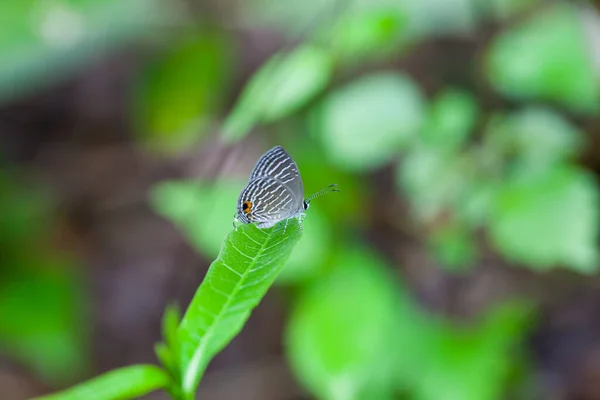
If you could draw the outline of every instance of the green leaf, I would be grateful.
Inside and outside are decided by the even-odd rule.
[[[344,13],[340,16],[333,25],[326,28],[322,39],[331,49],[342,62],[355,61],[364,62],[366,58],[373,58],[392,54],[399,51],[403,40],[407,17],[403,8],[388,6],[381,6],[370,9]]]
[[[415,400],[435,400],[443,398],[449,400],[493,400],[502,398],[509,374],[523,361],[518,357],[507,357],[522,339],[528,328],[531,315],[531,307],[526,304],[514,302],[500,305],[486,312],[485,319],[479,324],[467,327],[458,327],[448,324],[443,324],[435,327],[434,339],[429,344],[419,364],[413,364],[413,368],[422,369],[417,371],[418,377],[415,381]]]
[[[168,305],[163,316],[162,333],[169,347],[174,348],[178,346],[177,330],[181,319],[180,311],[177,306],[172,305]]]
[[[15,176],[5,169],[0,174],[0,209],[11,211],[0,213],[0,294],[0,352],[36,373],[41,380],[50,385],[60,385],[81,378],[88,370],[88,346],[87,293],[82,288],[80,275],[72,262],[48,243],[52,233],[54,205],[47,193],[39,187],[19,185]]]
[[[211,265],[203,281],[191,302],[179,327],[178,340],[181,347],[180,360],[182,375],[181,387],[188,398],[193,398],[195,390],[210,360],[230,342],[240,331],[253,310],[258,304],[273,282],[301,236],[300,226],[297,219],[290,219],[287,223],[283,222],[270,229],[260,229],[253,225],[243,225],[231,231],[224,241],[219,256]]]
[[[42,253],[48,258],[33,260],[35,266],[14,260],[11,266],[17,269],[14,273],[1,276],[0,282],[0,337],[2,350],[9,354],[15,359],[31,367],[48,383],[59,384],[69,381],[75,377],[79,378],[88,368],[86,357],[87,339],[85,327],[88,322],[84,317],[86,310],[81,307],[87,297],[79,290],[80,278],[71,269],[65,268],[64,261],[50,259],[51,255]]]
[[[155,344],[154,349],[156,355],[158,359],[166,370],[171,375],[171,379],[175,382],[180,382],[180,374],[177,356],[177,353],[169,348],[164,342],[160,342]],[[164,389],[169,390],[174,389],[172,384]]]
[[[599,208],[598,187],[593,177],[583,170],[573,167],[559,165],[546,171],[535,174],[528,173],[518,174],[503,185],[499,192],[492,212],[489,230],[493,242],[506,257],[538,269],[546,269],[557,266],[567,266],[580,272],[591,273],[598,270],[598,212]]]
[[[48,194],[36,187],[19,185],[15,176],[14,176],[6,169],[0,172],[0,209],[5,210],[11,210],[11,212],[0,213],[0,237],[2,237],[0,244],[4,247],[3,251],[9,251],[17,249],[34,237],[38,237],[47,233],[47,228],[51,223],[52,206]],[[32,224],[31,221],[39,221],[39,224]]]
[[[390,275],[385,265],[371,252],[356,247],[339,249],[331,265],[333,269],[301,294],[292,313],[285,335],[287,356],[293,371],[301,383],[317,398],[325,400],[359,400],[396,398],[390,394],[400,391],[408,398],[419,400],[455,399],[478,400],[492,400],[500,397],[509,374],[521,361],[518,357],[505,357],[521,340],[528,326],[531,308],[523,303],[508,303],[487,312],[483,321],[467,327],[460,327],[427,314],[418,308],[399,280]]]
[[[230,79],[231,66],[235,64],[229,54],[229,44],[223,34],[204,30],[186,33],[173,44],[164,55],[147,65],[137,80],[133,108],[138,134],[145,144],[158,151],[177,151],[190,145],[205,133],[214,113],[222,103],[224,93]]]
[[[584,29],[576,6],[559,2],[553,6],[545,8],[524,23],[503,33],[495,39],[490,48],[487,63],[487,72],[492,83],[499,91],[510,97],[521,99],[538,99],[555,101],[577,111],[592,112],[598,108],[598,83],[587,44]]]
[[[530,106],[530,107],[503,117],[496,118],[490,129],[489,135],[494,135],[495,144],[505,148],[504,150],[514,154],[521,167],[536,170],[546,169],[553,164],[575,157],[583,147],[583,136],[581,131],[566,120],[560,115],[547,108]]]
[[[474,7],[476,7],[484,13],[490,15],[494,18],[505,19],[533,9],[536,6],[543,0],[474,0]]]
[[[215,183],[204,182],[170,181],[157,184],[151,192],[151,201],[154,208],[158,213],[170,219],[182,230],[193,245],[201,252],[210,257],[216,257],[221,246],[222,240],[231,230],[231,224],[235,207],[235,201],[246,182],[223,182]]]
[[[325,99],[323,104],[318,110],[319,138],[328,157],[341,168],[352,171],[374,169],[386,164],[406,145],[410,138],[416,136],[421,126],[425,104],[419,88],[411,79],[401,74],[389,72],[362,77],[335,91]]]
[[[239,3],[244,20],[244,22],[254,29],[270,29],[279,31],[288,37],[297,39],[302,35],[309,35],[308,30],[318,29],[319,26],[332,24],[339,15],[339,8],[336,3],[329,0],[309,0],[294,2],[274,2],[271,0],[246,0]],[[351,8],[353,3],[349,3],[344,5]]]
[[[393,377],[396,351],[401,327],[397,322],[399,298],[391,277],[374,255],[354,249],[342,249],[335,263],[336,268],[310,288],[299,298],[286,332],[287,354],[291,366],[298,378],[317,398],[336,400],[356,399],[375,389],[384,392],[391,390],[394,381]]]
[[[49,395],[36,398],[35,400],[121,400],[137,398],[155,390],[165,388],[169,383],[169,377],[158,367],[151,365],[135,365],[114,370],[101,375],[64,391]]]
[[[101,51],[116,47],[157,29],[159,23],[172,19],[176,13],[165,7],[163,1],[153,0],[112,0],[98,1],[94,0],[34,1],[6,0],[0,2],[0,55],[3,61],[0,65],[0,101],[29,92],[53,82],[57,79],[65,76],[92,56],[97,56]]]
[[[158,358],[166,369],[171,373],[173,380],[178,381],[181,379],[177,357],[180,351],[180,346],[178,340],[178,327],[181,319],[179,309],[174,305],[168,305],[163,316],[162,327],[162,333],[165,343],[157,343],[155,346],[155,352]]]
[[[469,32],[474,28],[477,21],[477,16],[476,11],[472,4],[473,0],[424,0],[418,1],[404,0],[400,2],[405,6],[409,21],[408,32],[412,38],[421,38],[449,34]]]
[[[450,153],[422,146],[415,146],[406,156],[401,164],[399,164],[396,173],[396,180],[398,188],[404,191],[409,198],[412,206],[420,218],[426,221],[432,221],[442,213],[446,208],[451,207],[459,203],[465,190],[469,187],[474,172],[470,159],[463,157],[459,154]]]
[[[226,141],[236,141],[241,139],[257,124],[263,122],[272,122],[290,115],[300,109],[326,87],[331,77],[333,66],[333,61],[328,53],[313,45],[304,45],[289,53],[283,53],[277,54],[267,61],[255,74],[244,89],[233,110],[225,122],[223,136]]]
[[[478,108],[475,100],[470,93],[461,90],[453,89],[447,89],[438,95],[431,105],[428,118],[422,130],[423,142],[428,146],[436,148],[453,150],[457,149],[466,142],[474,127],[477,119]]]
[[[478,227],[483,225],[489,220],[490,210],[495,200],[500,183],[492,179],[482,178],[475,178],[469,182],[468,186],[463,194],[455,205],[455,210],[458,220],[462,221],[472,227]]]

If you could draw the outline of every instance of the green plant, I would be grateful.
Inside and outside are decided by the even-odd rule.
[[[47,2],[10,0],[0,3],[0,53],[5,60],[0,67],[0,101],[23,95],[41,87],[45,86],[66,75],[85,63],[101,49],[106,50],[117,48],[127,41],[145,34],[158,27],[163,23],[175,17],[175,13],[165,7],[163,2],[154,0],[132,0],[125,3],[117,0],[102,1],[92,0]]]
[[[29,368],[48,383],[63,384],[88,372],[86,344],[86,327],[90,324],[85,313],[89,300],[79,285],[80,275],[71,259],[54,248],[48,240],[52,225],[56,222],[51,212],[54,202],[47,190],[33,189],[20,183],[15,172],[7,170],[0,173],[0,219],[0,252],[3,256],[0,268],[0,353],[11,357]]]
[[[175,311],[170,307],[165,314],[163,327],[165,342],[157,345],[156,352],[165,369],[147,366],[134,366],[116,370],[78,385],[64,392],[42,397],[37,400],[79,399],[83,400],[96,399],[100,400],[133,398],[156,389],[165,389],[176,399],[193,399],[198,385],[209,362],[241,329],[251,313],[274,281],[301,235],[299,222],[295,219],[289,222],[284,234],[284,222],[266,230],[261,230],[252,225],[243,225],[230,232],[224,240],[219,256],[212,264],[180,322]]]

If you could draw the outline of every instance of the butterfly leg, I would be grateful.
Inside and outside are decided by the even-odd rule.
[[[305,217],[305,214],[304,213],[300,215],[298,220],[299,222],[299,226],[302,233],[303,231],[303,221]]]
[[[285,220],[284,230],[283,234],[285,235],[289,221],[289,218]]]
[[[234,230],[238,231],[237,230],[236,221],[237,221],[236,214],[238,213],[234,213],[232,224],[234,228]]]

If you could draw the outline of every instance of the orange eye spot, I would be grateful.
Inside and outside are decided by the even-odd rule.
[[[249,214],[251,213],[252,205],[253,204],[249,201],[245,201],[242,205],[242,209],[244,213]]]

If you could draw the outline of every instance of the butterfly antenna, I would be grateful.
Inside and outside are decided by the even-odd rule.
[[[339,186],[336,184],[332,184],[328,186],[313,194],[304,200],[307,204],[311,202],[314,199],[328,193],[335,192],[340,192],[340,190],[335,186]]]

